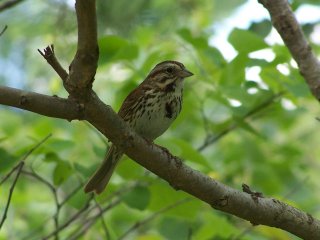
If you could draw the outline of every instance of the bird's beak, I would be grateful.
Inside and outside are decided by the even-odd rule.
[[[194,74],[186,69],[181,70],[178,74],[179,76],[183,78],[189,77],[193,75],[194,75]]]

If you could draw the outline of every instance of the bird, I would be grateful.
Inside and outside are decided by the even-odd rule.
[[[181,111],[182,106],[184,83],[184,79],[193,75],[182,63],[172,60],[166,60],[156,65],[142,82],[126,97],[121,106],[118,115],[138,134],[146,140],[151,142],[165,132],[177,117]],[[84,190],[85,193],[95,192],[97,194],[102,193],[106,187],[119,161],[124,153],[120,148],[112,144],[99,168],[94,173],[85,185]]]

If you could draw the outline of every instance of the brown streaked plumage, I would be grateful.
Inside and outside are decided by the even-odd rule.
[[[158,64],[153,68],[144,81],[127,96],[117,114],[134,129],[141,136],[151,141],[163,134],[177,117],[181,110],[183,87],[183,82],[184,78],[194,75],[185,68],[182,63],[175,61],[165,61]],[[123,151],[112,144],[102,164],[89,180],[84,189],[85,193],[94,191],[99,194],[103,191],[108,183],[113,172],[123,153]]]

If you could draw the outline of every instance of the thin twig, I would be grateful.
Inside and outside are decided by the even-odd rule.
[[[0,223],[0,229],[1,229],[7,217],[7,213],[9,208],[12,196],[15,186],[20,174],[22,169],[24,165],[24,161],[20,161],[19,165],[18,163],[17,173],[12,185],[11,186],[9,192],[8,200],[7,201],[3,216]]]
[[[109,195],[107,201],[112,203],[111,204],[103,208],[99,209],[100,208],[96,205],[90,208],[87,212],[93,212],[96,207],[98,209],[98,213],[91,217],[86,219],[83,225],[73,231],[67,239],[72,240],[74,240],[80,238],[85,232],[89,230],[92,225],[99,219],[103,219],[103,215],[104,213],[117,205],[122,202],[122,200],[121,196],[127,192],[128,192],[138,185],[140,185],[138,181],[135,182],[131,184],[130,184],[124,188],[113,193]],[[110,239],[109,232],[105,224],[106,239]],[[115,198],[117,200],[111,200]]]
[[[67,197],[66,196],[64,200],[60,202],[60,206],[62,206],[71,198],[81,189],[83,185],[81,184],[79,185],[69,193]]]
[[[72,190],[72,192],[64,199],[60,202],[59,206],[60,206],[61,209],[65,203],[73,196],[74,196],[77,191],[83,186],[81,185],[79,185],[79,186]],[[35,234],[43,229],[43,227],[42,225],[35,229],[27,235],[21,239],[26,240],[30,238],[34,239]],[[37,179],[41,182],[48,186],[51,190],[51,183],[47,182],[48,181],[42,178],[41,180],[36,177],[32,172],[28,172],[24,170],[21,172],[27,175],[31,176]],[[43,224],[47,224],[48,222],[52,220],[52,217],[49,218],[43,222]],[[56,213],[54,216],[55,217]],[[45,181],[42,181],[43,180]]]
[[[50,190],[51,192],[55,192],[56,190],[54,186],[48,181],[36,173],[34,172],[30,172],[26,170],[22,170],[22,174],[24,174],[24,175],[32,177],[36,179],[40,182],[47,186]]]
[[[6,219],[10,204],[13,192],[17,181],[19,177],[23,167],[26,159],[30,156],[33,151],[35,150],[49,138],[53,134],[49,134],[42,140],[38,143],[26,153],[22,159],[16,167],[13,168],[18,171],[12,185],[11,186],[9,192],[9,194],[5,209],[3,216],[0,223],[0,229],[1,229]],[[13,172],[14,171],[9,171],[11,172],[1,181],[1,185]]]
[[[21,172],[24,174],[32,177],[38,180],[49,188],[53,195],[56,207],[56,212],[54,216],[54,223],[56,230],[59,226],[59,221],[58,223],[59,218],[59,214],[61,206],[59,203],[57,192],[57,189],[54,187],[55,186],[38,174],[31,168],[32,172],[31,172],[24,170]],[[57,240],[59,239],[58,235],[56,235],[55,238]]]
[[[78,224],[80,225],[71,233],[67,239],[70,240],[76,240],[84,236],[82,235],[92,226],[94,222],[93,220],[89,221],[88,220],[84,220],[82,224]]]
[[[41,55],[42,57],[46,59],[49,65],[53,68],[63,81],[64,82],[66,81],[68,77],[68,73],[66,71],[61,65],[57,59],[55,55],[54,46],[52,43],[50,46],[48,46],[42,51],[38,49],[38,51]]]
[[[7,29],[8,27],[6,24],[5,26],[1,32],[0,33],[0,38]]]
[[[67,239],[71,240],[75,240],[80,238],[86,232],[104,213],[108,211],[122,202],[122,198],[118,198],[115,200],[107,206],[103,208],[95,215],[90,218],[89,217],[86,221],[87,224],[84,225],[81,230],[77,229],[78,230],[74,233],[76,234],[71,234]]]
[[[85,205],[76,213],[71,217],[70,217],[68,221],[67,221],[63,224],[58,227],[58,229],[56,229],[52,232],[46,236],[41,239],[45,240],[52,238],[50,237],[56,236],[57,233],[60,232],[67,227],[73,222],[78,219],[78,217],[90,206],[90,202],[92,199],[92,195],[87,201]]]
[[[104,231],[106,238],[104,239],[108,240],[112,238],[110,238],[110,233],[107,226],[105,221],[103,217],[103,211],[101,205],[97,202],[96,197],[94,200],[96,204],[96,206],[99,212],[99,215],[101,222],[102,227]]]
[[[35,150],[49,138],[53,135],[51,133],[48,135],[42,140],[38,143],[32,148],[27,152],[21,160],[22,161],[23,161]],[[1,180],[0,185],[7,180],[14,171],[18,168],[20,163],[19,163]]]
[[[204,142],[198,149],[198,151],[203,151],[205,148],[214,143],[235,129],[239,126],[237,123],[238,122],[233,122],[219,133],[216,135],[212,136],[208,136]],[[259,104],[252,109],[243,116],[242,121],[244,121],[246,120],[267,107],[284,94],[284,92],[281,92],[273,95],[265,101],[260,104]]]
[[[49,134],[38,143],[26,153],[22,160],[23,161],[24,161],[28,158],[30,154],[38,148],[53,135],[51,133]]]
[[[178,201],[163,208],[147,217],[141,221],[136,222],[134,225],[133,225],[125,232],[119,237],[119,240],[125,239],[128,235],[142,226],[150,222],[158,216],[163,213],[191,200],[191,198],[185,198]]]
[[[14,172],[20,167],[20,161],[16,166],[12,168],[10,172],[1,180],[0,185],[2,185],[12,174]]]

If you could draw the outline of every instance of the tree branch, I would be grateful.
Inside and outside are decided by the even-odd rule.
[[[51,66],[57,73],[63,81],[63,83],[65,83],[68,77],[68,73],[65,70],[60,64],[56,57],[55,58],[54,45],[52,44],[49,46],[48,46],[42,51],[38,49],[38,51],[47,61]]]
[[[25,0],[10,0],[8,1],[7,1],[0,5],[0,12],[8,9]]]
[[[116,145],[122,148],[127,155],[141,165],[165,180],[176,189],[180,189],[209,204],[214,208],[247,220],[254,224],[262,224],[283,229],[302,238],[315,239],[320,239],[320,221],[301,211],[280,201],[270,198],[254,197],[250,194],[229,187],[185,165],[180,158],[173,156],[167,151],[160,147],[149,143],[130,129],[127,125],[110,107],[105,105],[91,89],[91,84],[93,80],[97,63],[98,53],[96,39],[95,1],[91,0],[78,0],[76,6],[79,30],[78,36],[79,40],[77,53],[72,63],[66,88],[70,95],[80,101],[81,106],[69,100],[32,93],[26,93],[19,90],[14,90],[6,88],[0,88],[0,103],[24,109],[52,117],[64,118],[69,120],[76,119],[83,119],[88,121]],[[14,95],[13,99],[9,100],[10,94]],[[7,98],[2,96],[2,92],[6,93]]]
[[[85,232],[89,230],[92,225],[106,212],[108,211],[122,202],[123,201],[119,198],[112,201],[105,207],[100,209],[98,213],[91,217],[87,219],[86,220],[85,224],[78,229],[70,235],[67,239],[71,240],[75,240],[80,238]]]
[[[14,107],[26,110],[46,116],[56,118],[65,119],[69,121],[77,119],[79,120],[83,119],[83,113],[81,105],[71,100],[60,98],[56,96],[49,96],[37,93],[25,91],[13,88],[8,87],[0,86],[0,104]]]
[[[304,78],[310,89],[315,98],[320,102],[320,63],[313,52],[309,44],[304,36],[303,32],[294,15],[287,0],[258,0],[269,12],[271,17],[272,23],[282,38],[285,44],[291,53],[292,56],[297,63],[301,74]]]
[[[91,92],[92,85],[96,71],[99,55],[99,50],[97,40],[96,8],[95,0],[77,0],[75,5],[77,17],[78,27],[78,45],[76,54],[70,66],[70,70],[69,77],[67,80],[67,84],[66,89],[72,97],[81,99],[83,102]]]
[[[92,197],[88,199],[86,203],[82,208],[69,218],[69,220],[67,221],[52,232],[46,236],[41,239],[46,240],[47,240],[54,236],[57,236],[58,233],[70,225],[73,221],[77,220],[80,215],[90,206],[90,202],[92,198]]]

